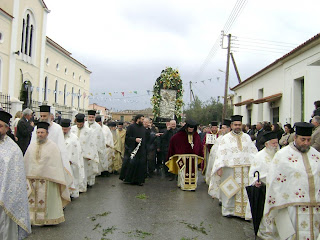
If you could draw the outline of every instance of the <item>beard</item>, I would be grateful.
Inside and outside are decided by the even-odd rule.
[[[0,134],[0,140],[3,140],[5,138],[6,134]]]
[[[138,122],[138,124],[139,126],[143,126],[143,122]]]
[[[46,142],[46,138],[42,139],[37,137],[37,142],[38,144],[42,144]]]
[[[240,129],[234,129],[233,132],[237,134],[241,133],[242,130]]]
[[[278,150],[279,150],[279,146],[275,147],[270,146],[266,146],[266,152],[273,157]]]
[[[310,146],[299,146],[295,145],[295,146],[300,152],[305,153],[309,151],[310,150]]]
[[[90,124],[92,124],[96,121],[94,120],[88,120],[89,125]]]
[[[44,119],[40,121],[42,122],[46,122],[50,124],[51,124],[51,119],[49,117],[48,119]]]

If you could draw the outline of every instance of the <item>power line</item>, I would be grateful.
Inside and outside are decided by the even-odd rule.
[[[291,45],[296,46],[299,44],[285,42],[279,41],[275,41],[262,39],[248,38],[239,36],[235,36],[236,39],[244,39],[257,41],[268,42],[278,43]]]
[[[234,23],[241,12],[247,1],[248,0],[237,0],[237,1],[230,15],[229,16],[227,21],[224,26],[223,31],[227,33],[231,28],[233,24]],[[219,35],[204,61],[194,76],[194,78],[195,78],[201,74],[207,66],[218,50],[219,48],[220,39],[220,35]]]

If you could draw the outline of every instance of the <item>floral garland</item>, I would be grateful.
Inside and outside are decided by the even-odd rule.
[[[160,102],[161,100],[160,89],[168,89],[177,90],[176,100],[175,105],[175,114],[177,118],[180,122],[182,114],[182,106],[184,105],[183,100],[183,94],[182,81],[180,77],[179,71],[170,67],[167,67],[166,69],[162,71],[160,75],[157,79],[153,88],[153,96],[151,100],[151,102],[153,106],[153,110],[154,118],[159,117],[160,111]]]

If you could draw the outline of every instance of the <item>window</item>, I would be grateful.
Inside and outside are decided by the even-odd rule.
[[[0,57],[0,93],[2,90],[2,60]]]
[[[55,85],[55,93],[54,91],[55,97],[55,103],[57,103],[58,99],[58,80],[56,80]]]
[[[48,57],[47,59],[46,57],[46,65],[48,66],[50,62]]]
[[[65,67],[65,75],[67,75],[68,71],[67,67],[66,69]]]
[[[263,114],[263,103],[259,103],[261,104],[258,104],[258,121],[264,121]],[[258,92],[258,99],[260,99],[264,97],[264,92],[263,88],[261,89],[259,89]]]
[[[67,92],[66,94],[67,86],[65,83],[64,88],[64,105],[66,105],[66,96]]]
[[[71,100],[71,106],[73,107],[74,106],[73,101],[74,95],[73,97],[74,93],[74,87],[72,87]]]
[[[0,30],[0,43],[3,43],[4,39],[4,36],[2,32]]]
[[[82,76],[80,74],[79,78],[79,82],[81,82],[81,80]]]
[[[73,79],[75,79],[75,73],[73,71]]]
[[[25,14],[25,16],[22,21],[21,42],[21,53],[27,56],[32,57],[33,55],[33,50],[35,27],[35,21],[32,12],[29,10],[27,10]]]
[[[48,79],[49,78],[45,77],[44,90],[44,101],[47,101],[47,97],[48,87]]]
[[[78,97],[78,108],[80,108],[80,98],[81,92],[79,88]]]
[[[56,70],[59,71],[59,63],[57,63],[56,66]]]

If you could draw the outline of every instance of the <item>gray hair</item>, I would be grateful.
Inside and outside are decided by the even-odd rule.
[[[315,122],[318,122],[316,123],[320,124],[320,116],[314,116],[313,118]]]
[[[31,109],[27,108],[23,110],[23,116],[30,115],[32,115],[33,111]]]

